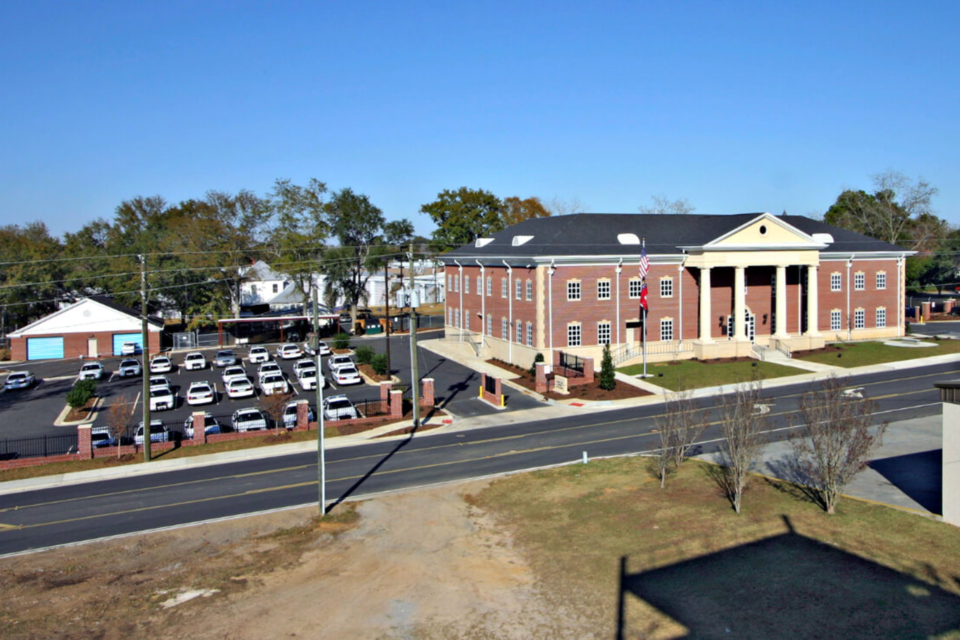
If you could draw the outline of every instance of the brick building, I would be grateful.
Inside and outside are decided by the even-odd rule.
[[[730,215],[580,214],[529,220],[443,255],[447,280],[446,319],[448,339],[471,343],[484,357],[496,357],[527,367],[539,351],[551,362],[550,352],[561,351],[599,359],[604,343],[609,343],[619,364],[640,356],[643,334],[639,264],[643,245],[649,258],[646,334],[649,361],[689,358],[707,359],[749,355],[760,348],[803,350],[823,347],[826,341],[872,339],[903,335],[904,261],[911,251],[805,217],[762,213]]]
[[[141,318],[137,311],[117,303],[107,296],[93,296],[61,309],[10,334],[12,358],[16,360],[32,360],[87,357],[92,358],[111,355],[119,355],[123,342],[136,342],[142,349]],[[148,324],[149,346],[150,353],[157,353],[160,348],[163,325],[159,320],[149,319]]]

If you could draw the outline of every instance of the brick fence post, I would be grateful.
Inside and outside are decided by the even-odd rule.
[[[594,358],[583,358],[584,366],[584,377],[587,383],[592,383],[594,380]]]
[[[198,411],[192,413],[193,433],[192,444],[206,444],[207,440],[205,429],[205,412]]]
[[[926,320],[930,318],[931,312],[931,304],[929,301],[921,302],[921,311],[923,319]]]
[[[435,404],[434,379],[430,378],[426,378],[422,380],[422,390],[420,403],[422,407],[433,407]]]
[[[390,419],[401,419],[403,416],[403,395],[401,390],[391,390],[389,403],[390,407]]]
[[[536,379],[535,390],[539,393],[546,393],[548,390],[548,384],[546,370],[546,365],[545,361],[540,363],[536,363]]]
[[[80,460],[89,460],[93,458],[93,453],[91,437],[91,424],[77,426],[78,442],[78,452]]]
[[[390,396],[392,389],[392,381],[384,381],[380,383],[380,394],[381,412],[384,414],[390,414]]]
[[[308,400],[299,400],[297,403],[297,407],[296,422],[293,429],[300,430],[309,430],[309,404]]]

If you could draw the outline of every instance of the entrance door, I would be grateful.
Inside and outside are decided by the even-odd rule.
[[[98,344],[96,338],[89,338],[87,341],[87,356],[95,359],[98,355]]]

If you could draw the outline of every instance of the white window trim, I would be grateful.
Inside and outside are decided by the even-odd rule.
[[[838,292],[842,291],[842,274],[838,272],[835,272],[830,274],[830,292]],[[833,285],[836,283],[836,286]]]
[[[533,281],[529,279],[526,282],[526,301],[533,301]]]
[[[567,292],[567,301],[582,301],[582,282],[579,280],[568,280],[566,284]],[[576,297],[571,297],[571,288],[574,284],[576,287]]]
[[[665,276],[660,278],[660,298],[672,298],[674,295],[674,288],[673,277],[669,276]],[[665,287],[669,289],[669,292],[665,294],[664,291]]]
[[[612,295],[612,284],[610,279],[605,278],[597,280],[597,300],[610,300]],[[606,285],[606,293],[604,296],[601,292],[601,285]]]
[[[835,309],[830,311],[830,331],[838,331],[842,330],[842,311]],[[835,317],[837,319],[836,328],[833,321]]]
[[[887,275],[885,271],[878,271],[875,276],[875,286],[877,290],[886,290],[887,279]]]
[[[672,318],[663,318],[660,322],[660,341],[672,341],[674,338],[674,322]],[[669,337],[664,337],[665,332],[664,330],[669,326]]]
[[[865,309],[861,308],[854,309],[854,330],[861,330],[866,328],[865,313]]]
[[[631,278],[628,283],[628,295],[629,299],[640,299],[641,295],[642,287],[642,279],[638,278]],[[634,293],[634,283],[636,283],[635,290],[636,288],[636,293]]]
[[[608,321],[601,321],[597,323],[597,344],[599,345],[612,344],[612,323]],[[606,337],[606,341],[603,340],[601,328],[605,328]]]
[[[854,275],[854,291],[864,291],[866,287],[865,284],[866,280],[865,277],[865,272],[856,272]]]
[[[567,347],[577,347],[582,346],[583,339],[582,334],[582,325],[578,322],[567,323]],[[571,343],[571,331],[576,328],[577,337],[576,344]]]
[[[886,307],[878,307],[875,311],[875,324],[877,328],[885,328],[887,320],[886,315]],[[882,316],[882,324],[881,321],[881,314]]]

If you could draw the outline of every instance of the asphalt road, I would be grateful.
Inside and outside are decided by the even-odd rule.
[[[913,334],[935,336],[933,335],[945,336],[960,337],[960,321],[938,321],[921,324],[912,324]]]
[[[0,496],[0,555],[55,545],[302,504],[318,500],[316,454],[310,453]],[[576,461],[586,452],[592,457],[628,454],[653,450],[658,447],[654,418],[663,409],[659,405],[600,412],[587,412],[563,418],[456,433],[445,433],[332,450],[327,453],[327,494],[330,501],[362,497],[385,491],[422,486]],[[958,375],[960,364],[951,364],[857,376],[851,384],[879,403],[878,420],[902,420],[940,414],[939,397],[932,384]],[[807,385],[778,387],[766,393],[770,407],[768,428],[770,440],[786,439],[790,428],[789,419]],[[699,443],[703,452],[716,448],[720,429],[714,422]]]

